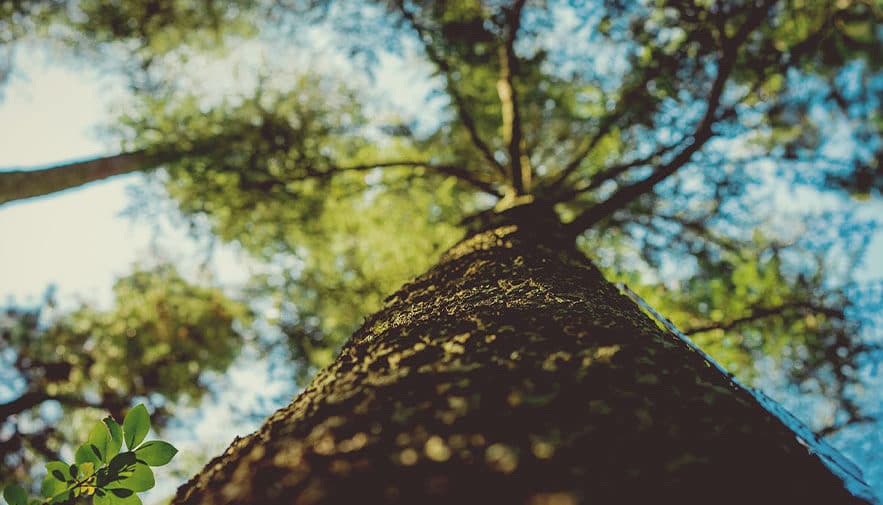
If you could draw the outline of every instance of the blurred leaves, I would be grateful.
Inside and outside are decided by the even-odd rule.
[[[118,418],[134,398],[149,398],[157,409],[156,422],[161,425],[167,420],[174,402],[195,402],[205,393],[207,385],[202,378],[208,371],[224,371],[237,355],[243,342],[242,328],[249,323],[250,312],[244,305],[228,298],[220,289],[194,285],[182,278],[171,266],[162,266],[149,270],[138,270],[118,280],[114,288],[115,299],[113,309],[101,310],[84,305],[75,311],[43,316],[51,308],[32,309],[8,308],[0,321],[0,349],[5,362],[2,381],[10,386],[12,398],[0,406],[0,424],[16,432],[0,444],[0,461],[4,475],[24,482],[24,462],[57,454],[64,440],[85,435],[79,412],[106,411]],[[120,449],[119,426],[111,420],[110,425],[98,424],[89,436],[89,444],[76,450],[76,462],[107,463]],[[126,440],[129,450],[142,441],[149,427],[143,405],[126,418],[130,426],[123,429],[133,437]],[[56,416],[45,418],[43,405],[48,403],[60,406],[65,423],[59,425]]]

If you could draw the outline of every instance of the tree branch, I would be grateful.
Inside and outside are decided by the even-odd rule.
[[[302,179],[308,179],[312,177],[333,177],[336,173],[356,171],[367,171],[375,169],[403,167],[423,168],[427,171],[452,176],[484,192],[497,197],[504,196],[495,186],[493,182],[483,179],[472,174],[467,170],[453,165],[441,164],[435,164],[423,161],[405,160],[399,161],[388,161],[345,166],[338,166],[332,167],[318,174],[306,175]]]
[[[47,461],[51,461],[60,459],[58,451],[51,448],[47,443],[50,436],[51,436],[58,431],[53,428],[47,428],[37,433],[31,434],[27,434],[23,436],[24,442],[34,450],[43,456]]]
[[[20,170],[4,171],[0,172],[0,205],[11,202],[45,195],[77,187],[89,183],[111,177],[149,169],[158,165],[159,161],[149,156],[142,150],[83,161],[63,164],[43,169],[30,171]]]
[[[524,194],[530,192],[532,170],[531,170],[529,157],[524,151],[525,147],[518,102],[518,96],[515,88],[513,74],[518,64],[514,49],[515,42],[521,21],[521,13],[527,0],[516,0],[515,4],[507,12],[506,18],[510,27],[503,44],[499,49],[500,77],[497,83],[497,89],[502,108],[503,141],[508,145],[508,149],[511,173],[511,178],[516,194]]]
[[[616,109],[603,118],[596,133],[589,139],[584,146],[564,168],[557,177],[548,185],[553,191],[560,187],[566,180],[571,175],[576,171],[598,143],[610,130],[618,118],[618,113]]]
[[[548,186],[553,192],[559,189],[566,181],[568,177],[578,170],[582,163],[591,153],[597,144],[604,136],[608,134],[621,118],[623,113],[623,108],[633,94],[644,90],[653,74],[646,72],[638,80],[625,88],[615,108],[602,118],[595,134],[586,141],[584,145],[558,175]]]
[[[588,183],[581,186],[577,186],[570,190],[562,193],[555,198],[555,201],[562,202],[570,200],[583,193],[597,189],[604,183],[618,177],[632,168],[643,166],[653,163],[661,156],[677,147],[676,143],[668,146],[663,146],[644,158],[640,158],[629,162],[610,166],[595,174],[591,177]]]
[[[124,398],[105,393],[99,402],[92,402],[78,395],[66,394],[51,394],[39,389],[31,389],[12,401],[0,405],[0,426],[10,417],[37,406],[46,401],[55,400],[67,407],[88,408],[93,408],[105,410],[117,415],[128,405],[128,400]]]
[[[433,47],[426,29],[417,21],[413,13],[406,9],[402,0],[398,0],[396,3],[403,17],[417,33],[429,58],[439,69],[443,73],[447,86],[448,93],[451,97],[460,120],[466,129],[471,142],[479,151],[487,163],[503,177],[507,177],[507,172],[504,166],[495,159],[489,146],[481,139],[474,121],[468,110],[465,100],[457,91],[452,76],[452,70],[450,65]]]
[[[642,195],[652,190],[660,182],[672,175],[689,161],[696,152],[700,150],[713,135],[712,127],[718,118],[717,113],[725,86],[737,60],[738,50],[750,34],[763,20],[767,12],[777,0],[766,0],[761,6],[754,10],[746,21],[732,38],[726,38],[718,64],[717,75],[710,90],[705,113],[691,136],[692,141],[670,161],[654,170],[652,174],[645,179],[621,188],[606,200],[585,210],[566,226],[572,235],[576,236],[621,208],[629,204]]]
[[[829,425],[815,432],[815,435],[819,438],[825,437],[833,435],[850,426],[867,423],[875,422],[878,420],[876,417],[864,415],[860,415],[856,416],[850,416],[850,418],[843,422]]]
[[[672,236],[668,244],[672,244],[676,240],[687,245],[689,239],[701,240],[722,250],[737,252],[739,248],[739,243],[731,238],[712,232],[704,223],[707,217],[692,219],[688,220],[675,215],[668,215],[659,213],[651,214],[652,205],[645,209],[640,209],[640,213],[630,213],[621,220],[619,216],[613,217],[608,221],[621,227],[628,223],[637,223],[659,235],[672,232],[663,229],[658,225],[657,220],[664,220],[676,224],[682,228],[682,232]],[[720,205],[715,205],[714,209],[709,210],[707,214],[713,214]]]
[[[42,196],[78,187],[96,181],[120,175],[149,170],[188,155],[197,155],[211,151],[218,145],[230,141],[230,136],[204,138],[193,143],[189,148],[173,145],[161,145],[153,148],[136,150],[77,162],[63,164],[37,170],[18,170],[0,171],[0,206],[9,202]]]
[[[0,426],[7,419],[12,416],[20,413],[38,405],[47,400],[52,399],[49,395],[42,391],[30,391],[23,394],[14,400],[0,405]]]
[[[645,193],[649,192],[660,182],[673,174],[690,160],[695,152],[699,150],[712,135],[711,125],[714,121],[703,119],[692,137],[692,143],[682,150],[668,163],[658,168],[647,178],[622,188],[617,191],[608,199],[584,211],[571,222],[567,226],[572,235],[576,236],[621,208],[627,205]]]
[[[46,195],[81,186],[99,180],[125,174],[152,169],[179,156],[184,156],[193,152],[174,154],[148,154],[144,149],[80,162],[64,164],[33,171],[10,171],[0,172],[0,204]],[[422,167],[428,171],[453,176],[479,190],[497,197],[503,197],[502,192],[496,188],[493,182],[481,178],[461,168],[450,165],[437,165],[423,161],[405,160],[397,160],[348,166],[334,167],[322,172],[311,172],[303,176],[287,180],[273,180],[264,185],[255,185],[259,189],[267,189],[272,186],[283,185],[289,182],[314,178],[330,177],[339,172],[350,171],[366,171],[378,168],[405,167]]]
[[[794,310],[799,312],[821,314],[835,318],[843,318],[844,314],[842,310],[816,305],[809,302],[799,301],[786,303],[775,307],[754,308],[748,315],[725,322],[717,322],[684,330],[685,335],[691,335],[716,330],[728,331],[738,326],[766,318],[783,314],[786,312]]]

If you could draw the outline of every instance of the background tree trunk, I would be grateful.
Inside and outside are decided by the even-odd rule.
[[[517,207],[448,251],[435,267],[401,289],[351,337],[337,360],[288,406],[272,415],[258,432],[236,442],[177,492],[174,504],[466,503],[867,503],[846,490],[843,482],[797,440],[794,433],[675,334],[661,328],[610,283],[573,247],[553,213]]]
[[[42,196],[77,187],[93,182],[116,176],[145,170],[156,165],[143,151],[138,151],[71,163],[36,170],[18,170],[0,171],[0,205],[18,200]]]

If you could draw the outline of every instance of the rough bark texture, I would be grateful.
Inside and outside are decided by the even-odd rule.
[[[336,362],[325,370],[290,405],[272,415],[258,432],[238,441],[177,492],[174,504],[469,503],[573,504],[578,503],[861,503],[789,430],[679,338],[659,326],[607,281],[569,242],[555,238],[561,228],[551,211],[541,218],[533,211],[504,220],[454,246],[433,269],[405,286],[348,341]]]

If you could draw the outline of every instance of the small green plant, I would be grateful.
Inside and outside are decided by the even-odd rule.
[[[90,434],[88,440],[76,450],[74,464],[61,461],[51,461],[46,464],[47,474],[41,485],[42,499],[29,499],[27,493],[20,485],[12,484],[4,489],[3,495],[8,505],[34,505],[91,503],[95,505],[138,505],[142,503],[137,493],[154,488],[155,482],[151,468],[168,464],[178,451],[169,443],[157,440],[143,442],[150,429],[149,414],[143,404],[139,404],[127,413],[122,426],[110,416],[95,425]],[[124,443],[127,450],[121,452]]]

